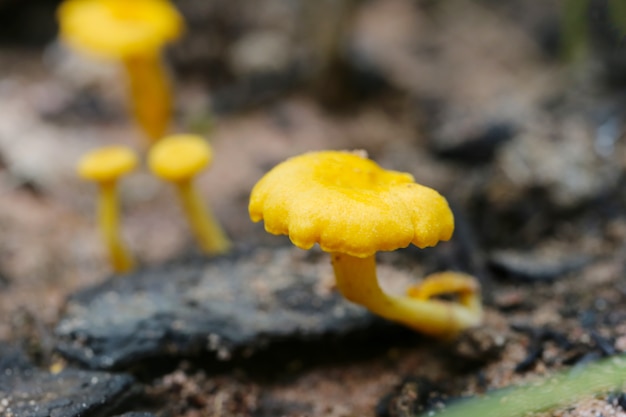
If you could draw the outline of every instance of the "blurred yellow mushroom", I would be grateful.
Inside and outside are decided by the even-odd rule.
[[[227,252],[232,245],[210,210],[204,204],[193,183],[194,177],[208,165],[212,160],[213,153],[208,143],[200,136],[184,134],[165,137],[152,147],[148,156],[148,163],[151,170],[155,175],[174,184],[177,190],[190,225],[202,249],[209,254],[219,254]]]
[[[98,183],[100,189],[98,207],[98,221],[100,230],[106,244],[114,271],[124,273],[132,270],[134,264],[131,256],[120,239],[119,214],[119,204],[117,194],[117,183],[119,178],[134,169],[137,164],[137,157],[131,149],[121,146],[109,146],[91,152],[82,157],[79,162],[77,170],[80,177]]]
[[[162,137],[166,132],[170,122],[172,110],[172,99],[171,84],[161,58],[161,50],[163,46],[179,37],[183,28],[183,19],[168,0],[65,0],[58,9],[58,18],[60,26],[60,37],[69,45],[79,50],[106,58],[122,61],[128,75],[131,105],[135,118],[148,137],[155,141]]]
[[[446,337],[480,323],[482,312],[478,282],[469,275],[453,272],[434,274],[426,278],[422,284],[411,289],[411,294],[404,296],[389,295],[383,292],[377,281],[375,253],[379,251],[390,251],[413,244],[421,248],[434,245],[451,237],[454,227],[453,216],[445,199],[434,190],[416,183],[410,174],[384,170],[362,154],[338,151],[310,152],[290,159],[276,166],[255,185],[250,196],[249,213],[254,222],[264,220],[266,230],[271,234],[286,234],[297,247],[308,250],[317,242],[325,252],[330,252],[338,289],[349,300],[362,305],[378,315],[403,324],[421,332],[435,336]],[[440,300],[431,298],[442,293],[458,294],[458,302]]]

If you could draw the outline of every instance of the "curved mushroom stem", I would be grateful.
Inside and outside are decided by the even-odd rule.
[[[410,287],[407,291],[407,296],[419,300],[427,300],[437,295],[454,293],[458,294],[459,299],[459,303],[481,315],[482,307],[481,300],[479,294],[480,288],[478,283],[475,278],[470,275],[458,272],[448,271],[428,275],[421,283]]]
[[[137,122],[149,138],[154,142],[160,139],[166,132],[170,123],[172,111],[172,100],[171,83],[159,53],[142,55],[125,58],[123,62],[128,76],[129,90],[131,109]]]
[[[225,234],[209,208],[204,204],[193,184],[192,180],[176,181],[177,190],[183,205],[183,208],[188,219],[191,228],[197,239],[199,244],[204,251],[209,254],[220,254],[225,253],[231,248],[231,243]]]
[[[112,181],[100,183],[100,191],[98,201],[98,221],[100,230],[108,250],[110,261],[115,272],[120,273],[126,273],[133,269],[134,265],[133,259],[124,245],[121,239],[119,231],[119,225],[117,189],[116,182]]]
[[[390,320],[399,322],[420,332],[434,336],[443,337],[449,337],[462,330],[480,323],[482,316],[482,311],[478,289],[478,284],[469,285],[469,281],[474,279],[461,273],[455,278],[453,273],[446,273],[445,280],[431,277],[425,282],[434,282],[439,284],[429,295],[453,292],[460,292],[460,299],[458,303],[423,298],[416,298],[409,296],[394,296],[384,293],[377,281],[375,255],[365,258],[361,258],[339,253],[332,253],[332,263],[339,291],[349,300],[362,305],[374,313]],[[463,281],[467,285],[460,285]]]

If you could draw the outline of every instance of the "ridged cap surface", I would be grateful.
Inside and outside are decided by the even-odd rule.
[[[252,189],[249,205],[249,213],[252,220],[256,222],[263,220],[267,232],[287,235],[296,246],[307,250],[317,242],[324,251],[344,253],[359,257],[367,257],[378,251],[390,251],[413,244],[421,248],[435,245],[441,240],[450,240],[454,227],[453,215],[445,198],[436,191],[416,183],[410,174],[385,170],[372,161],[356,153],[339,151],[323,151],[308,153],[286,160],[269,171]]]

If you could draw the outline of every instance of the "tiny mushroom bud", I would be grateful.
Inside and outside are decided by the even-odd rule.
[[[69,45],[85,52],[122,62],[128,75],[131,105],[135,118],[148,137],[154,141],[158,140],[166,132],[171,118],[172,108],[172,97],[170,81],[162,62],[160,50],[167,43],[179,37],[183,28],[183,19],[168,0],[65,0],[57,11],[60,27],[60,37]]]
[[[266,231],[275,234],[286,234],[296,246],[307,250],[317,242],[323,250],[331,254],[338,290],[349,300],[362,305],[378,315],[404,324],[418,331],[435,336],[447,337],[480,323],[482,314],[478,282],[469,275],[453,272],[434,274],[426,278],[421,286],[414,287],[406,297],[385,294],[377,283],[375,253],[380,250],[389,251],[413,244],[421,248],[437,245],[438,241],[450,239],[454,226],[453,216],[445,199],[434,190],[416,183],[410,174],[384,170],[372,161],[357,153],[337,151],[309,152],[290,159],[276,166],[255,185],[250,196],[249,211],[252,221],[264,220]],[[430,297],[443,293],[455,293],[459,295],[458,302],[438,300]]]
[[[230,248],[231,244],[209,209],[203,203],[193,183],[194,177],[212,161],[212,151],[209,145],[202,137],[188,134],[181,134],[164,138],[151,148],[148,158],[148,164],[154,175],[171,182],[175,185],[183,205],[184,210],[193,231],[202,249],[209,254],[219,254],[227,252]]]
[[[121,146],[109,146],[89,153],[82,157],[79,162],[77,171],[81,178],[96,182],[99,186],[98,221],[100,229],[106,244],[114,271],[121,273],[130,271],[133,267],[133,259],[121,241],[119,229],[119,206],[117,194],[117,182],[120,177],[134,169],[137,164],[137,157],[131,149]]]

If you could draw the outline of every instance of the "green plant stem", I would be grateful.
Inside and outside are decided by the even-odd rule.
[[[592,396],[621,387],[626,381],[626,356],[610,358],[594,364],[589,365],[582,369],[575,369],[532,384],[515,388],[500,390],[482,397],[459,402],[436,414],[439,417],[517,417],[526,416],[530,413],[543,411],[572,403],[585,397]]]

